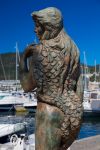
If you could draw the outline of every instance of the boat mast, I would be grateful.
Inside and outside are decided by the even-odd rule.
[[[84,56],[84,88],[86,91],[87,87],[86,75],[87,73],[87,64],[85,51],[83,52]]]
[[[95,61],[95,83],[96,81],[96,59]]]
[[[18,49],[18,43],[16,41],[16,47],[15,45],[16,51],[16,92],[17,90],[18,77],[18,56],[20,61],[20,58],[18,54],[19,50]]]

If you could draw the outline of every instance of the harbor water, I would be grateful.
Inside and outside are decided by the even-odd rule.
[[[18,123],[27,122],[26,128],[25,131],[26,134],[29,135],[33,133],[34,133],[35,129],[35,114],[33,113],[18,113],[14,114],[8,113],[10,114],[4,113],[0,113],[0,124],[6,124],[11,123],[9,124],[15,123],[13,124]],[[78,139],[80,139],[92,136],[99,135],[100,135],[100,117],[91,117],[93,118],[86,117],[88,118],[83,118],[83,121],[80,132],[79,131]]]
[[[78,139],[80,139],[93,136],[98,135],[100,135],[100,116],[95,117],[97,116],[91,117],[87,116],[89,117],[85,117],[84,116],[83,121],[78,137]]]

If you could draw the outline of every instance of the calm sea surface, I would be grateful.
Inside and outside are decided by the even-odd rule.
[[[79,138],[84,138],[97,135],[100,135],[100,117],[99,116],[97,117],[88,117],[83,119],[83,121],[80,132],[78,138],[81,139]]]
[[[34,133],[35,127],[35,120],[34,116],[36,115],[32,114],[27,114],[23,113],[25,114],[20,113],[22,114],[17,113],[19,114],[14,114],[0,113],[0,124],[7,123],[19,123],[26,122],[28,123],[26,127],[26,131],[28,135]],[[78,138],[79,139],[92,136],[97,135],[99,134],[100,136],[100,117],[95,117],[91,118],[89,117],[84,119],[83,120],[83,121],[80,132]]]

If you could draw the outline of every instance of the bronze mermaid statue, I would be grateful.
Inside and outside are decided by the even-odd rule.
[[[27,92],[34,90],[36,88],[38,104],[37,102],[37,109],[35,119],[36,117],[35,141],[35,150],[67,150],[73,142],[76,139],[80,129],[82,118],[83,109],[82,106],[82,99],[83,89],[81,76],[80,71],[80,61],[79,50],[74,42],[68,35],[64,30],[63,23],[63,18],[61,13],[56,7],[51,7],[38,11],[33,12],[32,15],[35,25],[35,31],[37,35],[39,40],[38,44],[32,44],[27,47],[24,52],[23,56],[21,60],[20,71],[20,78],[23,89]],[[27,67],[27,61],[28,57],[30,60],[30,67]]]

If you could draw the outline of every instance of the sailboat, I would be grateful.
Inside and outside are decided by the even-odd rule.
[[[21,95],[17,96],[17,97],[10,92],[6,91],[8,92],[4,91],[6,92],[1,91],[0,94],[0,111],[5,110],[7,110],[9,116],[10,109],[11,110],[13,110],[14,106],[14,105],[18,104],[22,104],[26,101],[28,101],[26,97],[26,100],[25,98],[23,103],[23,100],[22,102]],[[13,135],[11,134],[16,133],[25,129],[26,127],[27,122],[26,124],[26,122],[18,123],[14,124],[16,123],[10,123],[6,122],[8,123],[3,123],[3,120],[0,125],[0,139],[3,137],[10,135]],[[4,67],[2,62],[1,60],[2,65],[5,78],[6,80],[6,77]],[[9,119],[11,118],[6,117]]]
[[[24,103],[19,105],[20,104],[16,105],[15,106],[16,111],[23,111],[28,110],[30,112],[35,112],[36,110],[37,104],[37,100],[34,94],[35,93],[28,93],[26,94],[22,92],[20,93],[23,95],[23,99],[20,101]],[[18,93],[17,85],[18,79],[18,69],[19,65],[18,64],[18,59],[20,63],[20,58],[19,54],[18,45],[16,41],[16,93]]]
[[[84,90],[83,101],[84,115],[86,116],[90,115],[88,116],[95,116],[100,115],[100,90],[99,86],[97,85],[99,85],[97,81],[96,80],[96,60],[95,63],[95,80],[94,82],[90,82],[89,79],[87,82],[86,77],[88,77],[87,73],[86,75],[86,70],[83,72],[85,72],[84,77],[85,75],[84,82],[84,88],[85,86]],[[90,89],[89,86],[90,83],[93,88]],[[85,58],[85,54],[84,52],[84,56]],[[98,89],[97,87],[98,86]]]
[[[14,110],[16,105],[22,105],[27,102],[29,102],[29,101],[28,97],[24,96],[26,95],[19,91],[18,90],[17,86],[18,82],[18,78],[17,80],[18,74],[17,70],[18,68],[18,46],[16,42],[16,81],[15,79],[16,83],[16,91],[10,91],[12,92],[6,91],[8,92],[4,91],[6,92],[2,91],[0,93],[0,110],[3,111],[10,111],[8,110],[13,111]],[[5,78],[6,81],[6,76],[4,68],[2,61],[1,62],[2,65]],[[7,81],[6,83],[8,83]]]

